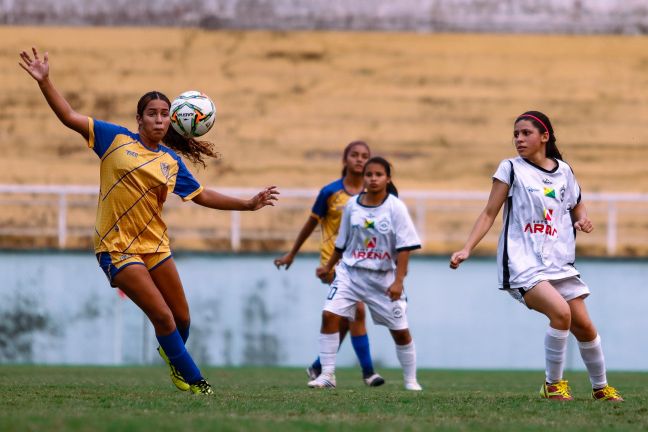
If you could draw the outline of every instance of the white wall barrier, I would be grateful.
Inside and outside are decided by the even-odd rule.
[[[283,249],[293,241],[306,218],[317,193],[316,189],[282,188],[280,199],[276,207],[253,213],[229,212],[215,212],[190,204],[184,204],[175,196],[169,197],[164,212],[175,248],[189,250],[229,251],[268,250]],[[97,195],[97,186],[57,185],[22,185],[0,184],[0,248],[21,248],[46,247],[62,249],[87,249],[91,243]],[[630,193],[591,193],[583,195],[596,231],[588,236],[580,236],[578,243],[587,255],[628,256],[645,255],[648,248],[648,194]],[[489,193],[476,191],[409,191],[401,191],[401,197],[407,204],[424,244],[424,253],[446,253],[462,244],[478,214],[484,205]],[[240,197],[250,197],[258,190],[250,188],[218,188],[219,192]],[[495,248],[498,230],[493,228],[482,243],[486,250]],[[306,245],[306,250],[316,250],[318,236],[311,236],[311,243]]]

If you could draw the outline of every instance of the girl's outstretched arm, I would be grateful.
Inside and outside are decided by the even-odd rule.
[[[214,209],[223,210],[254,211],[269,205],[274,206],[274,201],[276,201],[279,193],[276,186],[270,186],[265,188],[249,200],[245,200],[225,195],[210,189],[205,189],[195,196],[192,200],[199,205]]]
[[[40,58],[36,48],[32,48],[33,59],[27,52],[23,51],[19,54],[22,61],[18,64],[38,82],[40,89],[49,105],[53,111],[64,125],[80,134],[87,140],[89,136],[89,122],[87,116],[80,114],[73,110],[68,102],[53,85],[49,78],[49,60],[47,51],[42,58]]]
[[[464,246],[461,250],[452,254],[450,261],[450,267],[455,270],[462,262],[468,259],[472,250],[481,240],[490,229],[508,195],[509,186],[501,181],[494,179],[489,198],[485,208],[478,217]]]

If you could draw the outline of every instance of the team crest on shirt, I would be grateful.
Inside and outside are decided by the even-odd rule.
[[[562,185],[560,189],[560,200],[561,202],[565,200],[564,199],[566,189],[565,185]]]
[[[168,179],[169,178],[170,168],[169,164],[164,162],[160,162],[160,165],[161,171],[164,177]]]
[[[383,234],[387,234],[390,230],[391,229],[391,225],[388,219],[383,219],[378,222],[377,226],[377,230],[381,233]]]
[[[367,229],[374,229],[375,227],[375,221],[369,219],[365,219],[364,224],[364,228]]]

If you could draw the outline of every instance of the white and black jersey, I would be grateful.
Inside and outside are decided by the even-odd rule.
[[[405,204],[394,195],[388,194],[385,200],[378,206],[366,206],[360,203],[361,194],[353,197],[345,205],[339,232],[335,246],[338,251],[342,252],[342,262],[348,266],[380,271],[387,271],[394,270],[396,256],[399,251],[419,249],[421,244]]]
[[[553,170],[546,170],[520,157],[502,161],[492,177],[509,185],[508,197],[504,207],[502,231],[499,240],[497,257],[500,288],[529,288],[543,280],[555,280],[577,275],[578,271],[574,268],[575,246],[575,237],[569,212],[581,201],[580,188],[569,165],[562,161],[556,159],[557,165]]]

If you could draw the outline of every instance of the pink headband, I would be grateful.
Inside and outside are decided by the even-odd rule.
[[[518,120],[524,117],[530,117],[534,119],[540,123],[545,129],[546,132],[549,133],[551,133],[550,132],[546,125],[537,117],[533,115],[529,114],[523,114],[518,117]]]

